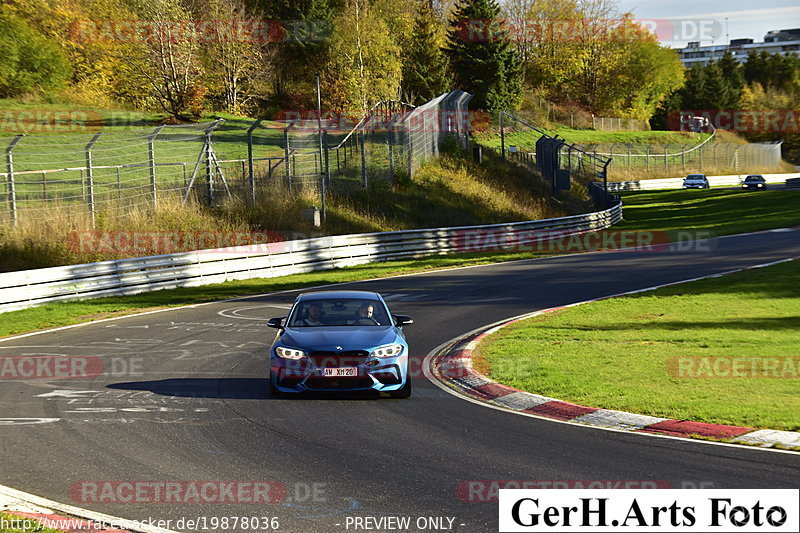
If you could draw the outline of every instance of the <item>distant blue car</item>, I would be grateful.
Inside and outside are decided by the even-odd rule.
[[[349,291],[327,291],[301,294],[294,303],[288,317],[273,318],[268,321],[268,326],[279,329],[278,334],[270,350],[270,380],[273,394],[278,395],[308,391],[354,391],[371,390],[387,392],[393,397],[408,398],[411,394],[411,380],[409,374],[409,350],[402,327],[414,323],[410,317],[402,315],[392,315],[382,297],[375,292]]]

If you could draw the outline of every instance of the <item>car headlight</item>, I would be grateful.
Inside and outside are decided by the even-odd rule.
[[[372,351],[371,356],[378,357],[380,358],[397,356],[401,354],[403,350],[403,346],[395,343],[379,347]]]
[[[304,358],[306,355],[304,351],[297,349],[281,347],[276,347],[275,351],[278,356],[282,358],[295,360]]]

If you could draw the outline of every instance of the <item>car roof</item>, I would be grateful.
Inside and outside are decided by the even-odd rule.
[[[382,299],[378,293],[365,291],[346,291],[324,291],[305,293],[300,294],[297,299],[299,301],[306,301],[324,299]]]
[[[749,175],[744,179],[751,178],[757,178],[764,179],[762,175]]]
[[[703,174],[689,174],[686,179],[697,178],[704,178],[707,177]]]

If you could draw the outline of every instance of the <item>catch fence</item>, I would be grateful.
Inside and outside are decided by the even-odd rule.
[[[392,184],[397,173],[414,174],[425,160],[438,154],[446,138],[453,138],[466,148],[469,133],[467,105],[472,95],[454,90],[416,108],[397,102],[381,102],[359,120],[330,115],[324,117],[284,117],[280,120],[220,120],[196,124],[127,128],[116,125],[87,126],[83,133],[0,136],[0,146],[5,146],[5,165],[0,170],[0,225],[15,225],[22,219],[47,219],[65,211],[87,214],[94,223],[99,215],[121,217],[138,209],[155,207],[167,197],[216,205],[231,198],[256,203],[262,190],[267,194],[289,194],[310,189],[319,194],[324,213],[326,193],[346,194],[375,182]]]

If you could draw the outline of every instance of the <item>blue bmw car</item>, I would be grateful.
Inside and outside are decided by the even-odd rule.
[[[402,327],[413,323],[410,317],[391,314],[384,300],[378,293],[358,291],[326,291],[301,294],[294,303],[288,317],[273,318],[268,321],[268,326],[278,329],[278,334],[270,350],[270,380],[273,394],[277,395],[313,391],[355,391],[372,390],[386,392],[392,397],[407,398],[411,395],[408,347]]]

